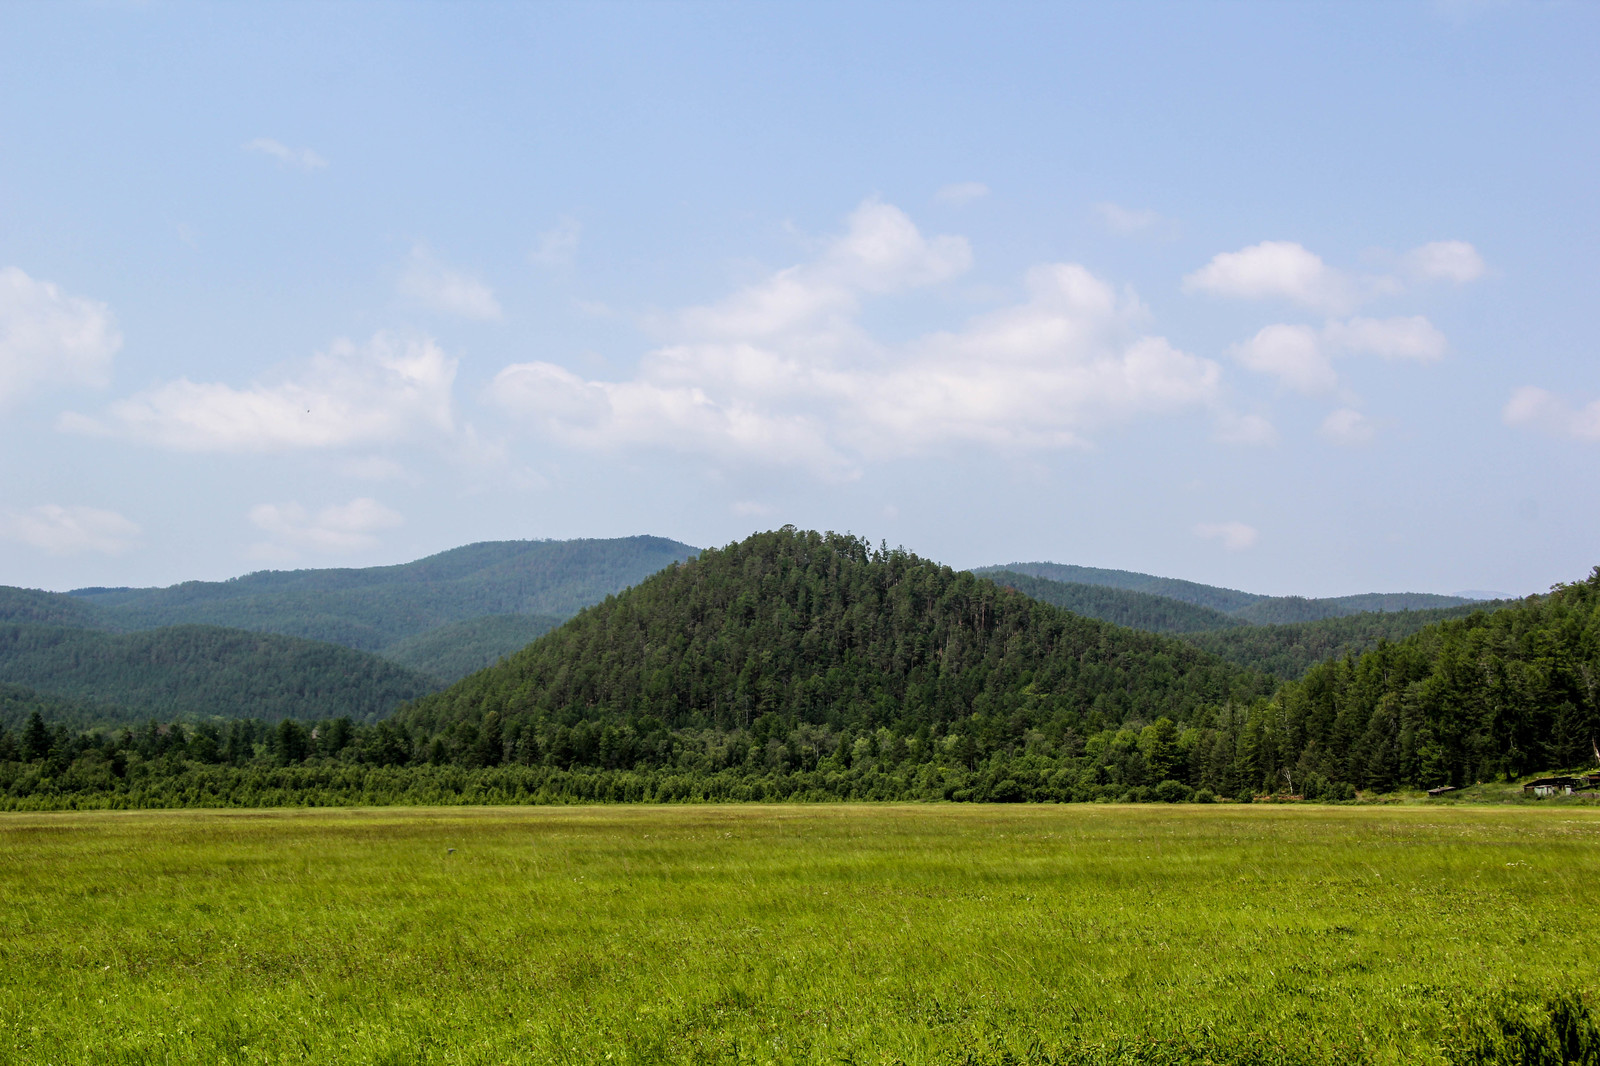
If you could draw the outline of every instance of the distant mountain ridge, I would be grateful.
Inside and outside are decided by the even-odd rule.
[[[697,548],[661,537],[639,536],[604,540],[482,542],[446,551],[409,563],[367,568],[263,571],[220,582],[188,582],[164,588],[81,589],[65,595],[94,608],[99,627],[127,631],[179,624],[208,624],[310,638],[374,652],[441,626],[493,615],[536,615],[565,617],[664,568],[669,563],[694,557]]]
[[[1464,606],[1474,602],[1471,598],[1422,593],[1372,593],[1320,599],[1297,596],[1274,597],[1146,574],[1046,562],[1036,562],[983,566],[971,571],[984,577],[1006,572],[1068,584],[1100,586],[1162,597],[1220,612],[1249,624],[1292,624],[1370,612],[1428,610]],[[1192,631],[1219,626],[1195,626]]]
[[[446,551],[409,563],[371,568],[256,572],[223,582],[188,582],[165,588],[88,588],[65,594],[0,586],[0,684],[24,686],[64,718],[109,723],[150,717],[381,718],[399,705],[496,662],[558,625],[569,615],[697,553],[697,549],[665,538],[641,536],[606,540],[484,542]]]

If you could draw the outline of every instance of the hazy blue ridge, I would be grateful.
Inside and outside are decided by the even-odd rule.
[[[253,718],[265,721],[349,717],[358,721],[377,721],[402,704],[444,687],[440,681],[370,653],[293,637],[192,624],[119,635],[74,627],[0,624],[0,683],[26,687],[68,702],[110,705],[107,714],[128,722],[143,719]]]
[[[561,624],[562,618],[546,615],[491,615],[448,624],[399,642],[385,649],[384,657],[414,670],[451,682],[495,664]]]
[[[987,576],[999,570],[1064,583],[1093,585],[1121,589],[1169,598],[1185,603],[1226,613],[1232,612],[1268,597],[1252,593],[1141,573],[1046,562],[1019,562],[975,568],[972,572]]]
[[[375,652],[443,626],[491,615],[531,615],[564,617],[638,582],[671,563],[693,558],[698,549],[660,537],[639,536],[606,540],[488,542],[461,547],[409,563],[383,567],[260,572],[221,582],[189,582],[165,588],[80,589],[66,597],[91,609],[83,623],[132,631],[181,624],[205,624],[302,637]]]
[[[1109,586],[1056,581],[1003,570],[984,570],[983,576],[1032,598],[1083,616],[1149,632],[1181,633],[1237,627],[1244,623],[1226,613],[1168,597]]]

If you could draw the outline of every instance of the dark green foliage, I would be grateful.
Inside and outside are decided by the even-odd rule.
[[[48,722],[78,730],[86,729],[103,722],[118,720],[125,714],[119,708],[83,702],[40,693],[24,686],[0,683],[0,729],[18,729],[36,712]]]
[[[1318,774],[1327,780],[1380,791],[1401,787],[1458,786],[1552,768],[1589,765],[1600,726],[1600,572],[1599,567],[1586,582],[1557,587],[1550,595],[1431,626],[1397,643],[1383,643],[1368,654],[1320,664],[1283,689],[1252,718],[1256,766],[1264,780]]]
[[[1439,621],[1466,617],[1481,610],[1495,610],[1504,603],[1496,602],[1423,610],[1369,612],[1294,624],[1237,626],[1228,629],[1184,634],[1184,638],[1204,650],[1236,664],[1288,679],[1297,679],[1317,663],[1371,650],[1384,640],[1396,641]]]
[[[981,574],[996,583],[1016,590],[1032,598],[1083,616],[1149,632],[1184,633],[1242,627],[1244,623],[1223,612],[1163,596],[1102,585],[1063,582],[1002,570],[985,569]]]
[[[1128,590],[1163,597],[1225,613],[1231,613],[1268,597],[1256,594],[1176,579],[1158,577],[1146,574],[1046,562],[1014,563],[978,568],[974,572],[988,576],[1000,570],[1065,583],[1094,585]]]
[[[499,662],[503,658],[521,649],[560,624],[561,619],[551,616],[509,615],[492,615],[448,624],[402,641],[385,649],[384,657],[416,671],[451,682]]]
[[[96,720],[102,724],[156,716],[162,718],[252,717],[266,720],[347,716],[369,721],[439,687],[439,682],[364,652],[302,639],[206,626],[180,626],[122,635],[55,626],[0,624],[0,678],[72,701],[109,705]],[[69,716],[82,723],[85,713],[81,709]]]
[[[1390,612],[1434,610],[1472,605],[1474,601],[1461,597],[1416,593],[1369,593],[1342,597],[1314,599],[1297,596],[1278,597],[1261,599],[1231,612],[1234,617],[1254,625],[1278,625],[1309,622],[1370,612]]]
[[[374,652],[450,623],[497,614],[566,616],[695,553],[695,548],[662,538],[641,536],[608,540],[486,542],[458,548],[406,564],[358,569],[265,571],[222,582],[190,582],[161,589],[80,589],[70,597],[93,608],[100,627],[133,630],[181,624],[205,624],[304,637]]]
[[[620,597],[609,598],[502,664],[400,712],[399,720],[433,735],[472,729],[490,711],[554,737],[556,729],[632,728],[749,730],[765,745],[806,726],[837,733],[887,728],[904,735],[980,718],[1019,738],[1037,725],[1079,729],[1086,723],[1190,716],[1197,707],[1263,693],[1263,679],[1225,666],[1176,640],[1125,630],[1065,613],[974,576],[929,563],[903,551],[874,551],[857,538],[784,529],[669,568]]]
[[[0,623],[40,624],[89,628],[109,628],[100,612],[91,605],[69,595],[0,585]]]

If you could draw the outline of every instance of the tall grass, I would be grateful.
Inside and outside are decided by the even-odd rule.
[[[724,807],[18,813],[0,817],[0,1061],[22,1063],[1020,1063],[1580,1062],[1594,1022],[1582,998],[1598,987],[1591,951],[1600,941],[1600,812],[1584,809],[1216,807]]]

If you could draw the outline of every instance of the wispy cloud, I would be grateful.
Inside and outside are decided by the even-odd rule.
[[[1352,408],[1341,408],[1328,414],[1320,425],[1318,432],[1325,440],[1344,446],[1361,446],[1372,442],[1376,435],[1376,427],[1372,420],[1362,413]]]
[[[1503,421],[1508,426],[1532,430],[1556,437],[1586,442],[1600,442],[1600,399],[1580,406],[1547,390],[1533,386],[1524,386],[1515,391],[1503,410]]]
[[[348,553],[375,547],[380,543],[377,532],[404,524],[401,515],[369,497],[360,497],[342,505],[327,506],[312,514],[296,501],[284,504],[263,503],[252,508],[248,515],[250,523],[273,539],[252,546],[251,554],[258,558],[279,557],[305,551],[326,554]]]
[[[1219,541],[1224,548],[1230,551],[1240,551],[1253,547],[1259,539],[1259,532],[1253,527],[1237,520],[1218,523],[1199,523],[1192,529],[1196,536]]]
[[[66,506],[47,504],[20,511],[12,511],[0,514],[0,538],[28,545],[54,555],[72,555],[86,553],[121,555],[131,548],[140,531],[140,526],[114,511],[82,506]]]
[[[266,156],[275,160],[282,166],[308,173],[328,166],[327,160],[308,147],[292,148],[274,139],[263,137],[259,137],[245,143],[242,147],[245,151]]]
[[[103,386],[109,383],[112,360],[123,342],[107,305],[64,293],[55,284],[34,279],[17,267],[0,268],[0,407],[17,399],[41,385],[56,384]]]
[[[582,225],[575,217],[562,216],[555,227],[541,234],[537,246],[529,255],[530,262],[544,266],[563,266],[572,263],[580,244],[582,235]]]
[[[201,452],[260,452],[366,445],[397,440],[423,431],[450,432],[452,425],[451,392],[457,365],[431,339],[379,333],[363,346],[342,340],[285,376],[240,388],[220,383],[194,383],[184,377],[114,402],[98,418],[71,413],[61,417],[61,429],[92,434],[121,436],[175,450]]]
[[[1093,204],[1093,210],[1105,226],[1113,232],[1124,235],[1131,235],[1150,232],[1163,224],[1162,216],[1150,209],[1130,209],[1108,201]]]
[[[502,309],[491,287],[474,276],[452,268],[441,262],[426,246],[418,245],[412,249],[399,279],[398,288],[401,295],[415,304],[433,311],[478,321],[497,320],[502,317]]]
[[[974,181],[966,181],[942,186],[934,195],[935,200],[944,204],[958,206],[973,202],[987,197],[991,190],[985,183]]]

